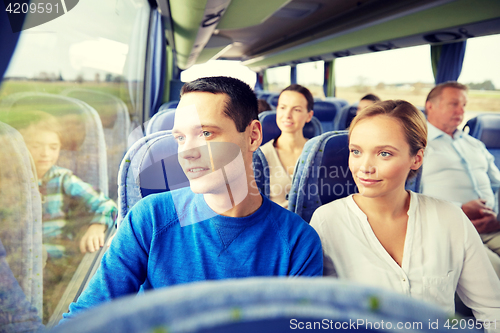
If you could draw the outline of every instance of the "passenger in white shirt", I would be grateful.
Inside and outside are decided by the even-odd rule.
[[[500,186],[500,172],[494,163],[494,158],[487,150],[482,142],[464,133],[457,128],[463,119],[464,109],[467,102],[467,87],[457,82],[448,82],[438,85],[432,89],[427,98],[426,105],[426,112],[428,116],[428,143],[425,153],[422,176],[422,193],[438,198],[448,200],[460,207],[473,223],[487,248],[487,253],[499,278],[500,276],[500,224],[497,220],[497,210],[494,193]]]
[[[360,193],[323,205],[314,212],[311,223],[321,238],[324,256],[324,274],[388,289],[431,302],[441,306],[450,313],[454,313],[454,296],[456,290],[464,303],[472,309],[476,319],[483,322],[496,321],[496,331],[491,324],[487,332],[500,332],[500,282],[489,262],[478,234],[469,220],[458,207],[448,202],[405,190],[405,180],[416,173],[422,162],[427,139],[426,121],[421,111],[406,101],[384,101],[362,110],[354,119],[349,131],[349,167]]]

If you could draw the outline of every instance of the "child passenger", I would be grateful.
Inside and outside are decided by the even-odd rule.
[[[71,217],[76,217],[72,208],[83,207],[92,216],[88,224],[89,225],[79,243],[80,253],[94,252],[104,245],[104,234],[107,228],[112,226],[117,210],[115,203],[100,193],[96,192],[90,184],[86,183],[76,176],[69,170],[56,165],[61,147],[61,126],[55,117],[42,111],[32,111],[23,116],[22,126],[18,126],[18,130],[23,136],[27,147],[31,154],[36,168],[40,191],[42,198],[43,242],[50,258],[57,258],[65,255],[65,239],[70,240],[73,236],[68,231],[75,228],[69,225]]]
[[[291,188],[292,176],[297,162],[307,141],[303,134],[303,128],[313,117],[313,110],[314,100],[312,95],[308,89],[298,84],[292,84],[286,88],[280,93],[278,103],[276,110],[276,121],[278,126],[281,131],[281,135],[278,138],[271,140],[260,147],[267,160],[270,170],[270,199],[285,208],[288,208],[288,201],[286,197]]]
[[[422,163],[424,151],[427,141],[427,126],[422,113],[406,101],[383,101],[360,111],[351,124],[349,131],[349,167],[360,193],[327,204],[317,209],[312,217],[311,224],[320,235],[324,256],[324,274],[384,288],[434,303],[453,314],[455,290],[479,321],[500,320],[500,283],[488,259],[480,238],[473,225],[460,209],[451,203],[404,190],[406,179],[415,175]]]

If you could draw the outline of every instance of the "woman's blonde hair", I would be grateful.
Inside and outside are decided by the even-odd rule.
[[[376,103],[360,111],[353,120],[349,128],[349,140],[353,129],[359,122],[365,119],[380,115],[384,115],[398,120],[402,127],[406,138],[406,140],[410,147],[410,155],[415,156],[420,149],[425,149],[427,142],[427,127],[426,120],[423,113],[407,101],[399,100],[388,100]],[[415,176],[419,170],[411,170],[409,173],[408,178]]]

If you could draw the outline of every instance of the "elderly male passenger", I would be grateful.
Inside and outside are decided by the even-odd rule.
[[[457,128],[462,122],[467,101],[467,87],[457,82],[448,82],[438,85],[430,91],[426,101],[426,109],[428,124],[428,145],[425,151],[422,178],[422,193],[439,198],[449,200],[461,207],[463,211],[471,220],[487,248],[488,255],[498,275],[500,276],[500,224],[497,220],[497,214],[494,210],[495,206],[495,193],[500,185],[500,172],[494,163],[494,158],[487,150],[482,142],[466,134]]]
[[[261,125],[257,117],[257,100],[250,87],[237,79],[225,77],[200,78],[183,86],[180,101],[176,112],[173,134],[178,144],[178,159],[190,183],[190,187],[149,196],[137,203],[125,217],[109,249],[104,256],[100,267],[87,288],[76,302],[70,305],[70,312],[63,317],[68,318],[88,308],[124,295],[137,293],[141,289],[150,289],[197,281],[256,276],[322,276],[322,250],[319,238],[315,231],[297,215],[264,198],[256,188],[252,166],[252,155],[262,141]]]

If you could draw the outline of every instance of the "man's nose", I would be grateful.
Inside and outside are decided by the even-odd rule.
[[[201,157],[203,149],[207,149],[207,145],[205,140],[201,139],[196,140],[194,139],[188,139],[183,145],[179,145],[178,153],[180,158],[187,159],[197,159]]]

